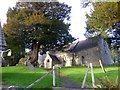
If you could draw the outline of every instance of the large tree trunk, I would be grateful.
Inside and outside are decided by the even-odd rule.
[[[33,66],[37,66],[38,55],[40,44],[40,43],[34,40],[32,44],[32,48],[30,56],[30,61]]]

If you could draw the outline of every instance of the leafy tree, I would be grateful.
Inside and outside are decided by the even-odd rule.
[[[120,35],[118,23],[120,22],[119,19],[119,10],[118,12],[119,5],[120,3],[118,2],[95,2],[97,3],[92,3],[94,10],[91,10],[91,14],[86,14],[87,20],[87,25],[86,30],[87,28],[86,34],[85,34],[87,38],[99,35],[100,33],[102,37],[106,38],[106,39],[110,45],[112,44],[113,46],[113,40],[115,41],[116,38],[117,42],[120,40],[118,40],[120,36]],[[111,35],[109,34],[112,34],[112,37],[110,37]],[[118,28],[115,28],[116,27]]]
[[[107,32],[108,36],[108,41],[110,41],[111,45],[111,47],[118,49],[120,46],[120,22],[119,22],[117,23],[116,23],[113,25],[112,26],[110,29],[109,28]]]
[[[4,25],[4,30],[6,34],[8,37],[8,42],[10,37],[15,39],[15,41],[17,40],[19,41],[20,39],[22,46],[23,44],[22,48],[30,48],[31,50],[31,56],[30,54],[31,59],[30,60],[33,65],[35,65],[35,62],[37,61],[38,53],[39,49],[41,53],[45,53],[46,51],[53,50],[59,50],[65,45],[73,41],[74,39],[69,33],[69,29],[70,23],[68,22],[66,23],[63,21],[68,20],[69,22],[70,16],[69,16],[71,9],[72,8],[63,3],[55,2],[48,2],[50,3],[44,2],[18,2],[14,8],[10,8],[7,13],[7,24]],[[19,46],[19,43],[18,44]]]
[[[20,58],[21,57],[17,57],[21,54],[19,53],[24,53],[25,51],[25,46],[24,41],[21,30],[17,28],[21,28],[23,26],[19,25],[19,20],[17,18],[10,18],[8,19],[7,20],[7,24],[4,24],[3,31],[4,29],[7,44],[7,48],[10,48],[12,50],[12,54],[11,58],[9,57],[10,58],[5,57],[5,58],[9,63],[9,65],[16,65],[18,62]],[[12,15],[10,16],[12,17]]]

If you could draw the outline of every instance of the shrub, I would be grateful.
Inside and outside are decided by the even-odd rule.
[[[22,58],[19,60],[19,64],[24,65],[26,60],[26,58]]]
[[[98,82],[102,89],[103,88],[108,88],[109,90],[115,88],[119,88],[118,85],[119,87],[118,82],[118,77],[117,77],[115,82],[114,82],[106,76],[107,77],[99,78],[98,79],[99,81]]]

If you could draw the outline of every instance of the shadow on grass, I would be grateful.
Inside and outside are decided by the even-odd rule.
[[[4,83],[2,84],[11,85],[15,85],[19,86],[23,88],[25,88],[32,83],[44,75],[44,73],[3,73],[2,76],[2,80]],[[36,84],[33,88],[48,88],[52,87],[52,75],[49,75],[40,82]]]
[[[11,85],[20,85],[24,87],[30,84],[38,78],[41,77],[42,74],[41,73],[38,77],[38,74],[26,73],[3,73],[2,76],[2,80],[5,81],[6,84]]]

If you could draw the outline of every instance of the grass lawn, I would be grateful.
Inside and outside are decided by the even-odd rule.
[[[26,87],[47,73],[47,71],[42,68],[36,68],[32,71],[28,70],[28,68],[24,66],[12,66],[10,67],[0,67],[0,69],[2,80],[0,83],[0,84],[11,85],[16,85],[21,87],[24,88]],[[63,75],[68,77],[81,84],[82,84],[87,67],[79,66],[75,66],[71,67],[63,67],[60,69],[60,73]],[[111,81],[111,82],[115,83],[116,81],[117,76],[118,78],[118,67],[116,66],[107,66],[109,67],[105,67],[106,73],[103,73],[102,69],[100,68],[102,67],[92,67],[94,68],[95,84],[99,84],[99,78],[102,78],[107,76]],[[50,75],[43,79],[40,83],[36,84],[33,88],[51,88],[52,86],[52,76],[50,73]],[[91,76],[90,69],[87,77],[87,79],[86,84],[90,86],[91,86]],[[60,83],[58,79],[57,80],[57,85],[58,87]]]
[[[11,85],[16,85],[21,87],[24,88],[31,84],[32,83],[36,80],[38,79],[47,73],[47,71],[41,68],[36,68],[32,71],[28,70],[29,69],[25,66],[13,66],[9,67],[0,67],[1,73],[0,75],[2,75],[2,82],[1,80],[0,84]],[[35,88],[48,88],[52,87],[52,76],[51,74],[49,75],[45,78],[39,83],[32,87]],[[57,85],[59,84],[59,80],[57,80]]]
[[[86,72],[87,67],[85,66],[75,66],[71,67],[65,67],[61,68],[61,74],[63,74],[63,75],[68,77],[81,84],[82,84],[84,77],[84,76]],[[116,78],[118,78],[118,66],[107,66],[109,67],[105,67],[106,73],[103,73],[102,69],[100,68],[102,67],[93,67],[95,80],[95,84],[99,84],[99,79],[100,79],[107,76],[109,80],[110,78],[111,82],[115,83],[116,82]],[[86,82],[87,85],[92,86],[91,81],[92,83],[91,78],[91,72],[89,68],[89,71]]]

